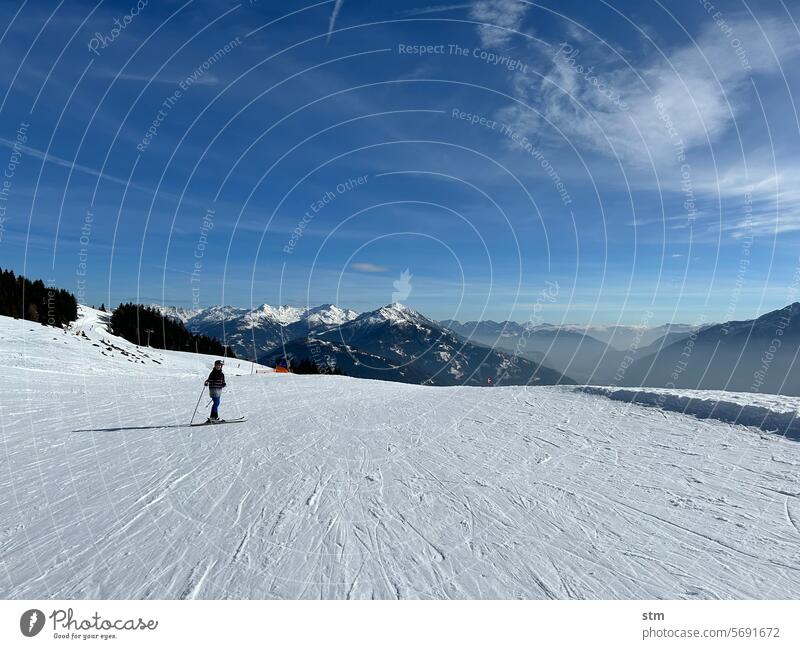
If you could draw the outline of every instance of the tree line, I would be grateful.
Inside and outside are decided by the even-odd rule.
[[[17,275],[12,271],[0,269],[0,315],[37,322],[41,324],[61,327],[68,324],[77,318],[77,301],[74,295],[65,290],[46,285],[41,279],[32,281],[21,275]]]
[[[207,354],[231,358],[237,358],[230,347],[225,346],[217,340],[204,335],[192,334],[182,322],[167,318],[158,310],[148,306],[126,303],[118,306],[113,312],[111,319],[111,327],[114,334],[120,336],[133,343],[142,346],[148,345],[155,348]]]
[[[299,360],[294,358],[288,363],[286,358],[278,358],[275,362],[275,366],[279,366],[286,367],[296,374],[316,374],[339,375],[345,375],[339,367],[322,366],[318,365],[315,361],[309,358],[303,358]]]

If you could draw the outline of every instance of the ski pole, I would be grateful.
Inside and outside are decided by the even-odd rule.
[[[197,404],[193,413],[192,417],[190,421],[190,424],[192,424],[201,400],[205,390],[205,385],[204,385],[201,391],[201,393],[198,399]]]

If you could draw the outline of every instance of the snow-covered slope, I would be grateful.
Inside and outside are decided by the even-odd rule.
[[[109,333],[110,314],[79,305],[79,319],[66,330],[34,324],[26,321],[0,317],[0,362],[7,371],[19,371],[29,379],[38,375],[62,375],[67,384],[94,375],[111,375],[123,378],[144,375],[196,375],[209,371],[217,356],[170,351],[138,346]],[[247,374],[254,370],[272,371],[265,366],[252,364],[248,361],[228,360],[225,369],[226,373]]]
[[[137,349],[108,335],[100,318],[85,317],[80,327],[88,337],[0,317],[0,437],[0,598],[799,598],[800,586],[800,443],[756,429],[622,402],[561,387],[433,388],[343,377],[237,373],[228,366],[229,384],[222,402],[222,416],[247,414],[246,424],[186,428],[209,360],[179,353]]]
[[[654,388],[625,388],[585,386],[576,389],[591,394],[600,394],[616,400],[656,407],[705,419],[716,419],[727,422],[742,424],[758,428],[767,432],[773,432],[800,441],[800,398],[782,395],[743,393],[708,390],[685,390]]]

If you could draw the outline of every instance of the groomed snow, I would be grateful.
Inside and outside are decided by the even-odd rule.
[[[766,432],[773,432],[800,441],[800,398],[782,395],[705,390],[654,388],[622,388],[595,386],[585,386],[575,389],[591,394],[600,394],[616,400],[656,407],[705,419],[715,419],[731,423],[737,423],[758,428]]]
[[[753,428],[630,404],[565,388],[434,388],[338,377],[250,374],[250,363],[228,363],[222,416],[248,415],[246,424],[186,428],[212,358],[138,348],[108,334],[100,315],[87,313],[82,326],[88,337],[0,317],[1,456],[0,473],[0,597],[18,598],[798,598],[800,588],[800,444]]]

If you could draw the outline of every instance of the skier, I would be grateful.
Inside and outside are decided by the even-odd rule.
[[[222,389],[226,387],[225,377],[222,368],[224,364],[223,360],[216,360],[213,368],[204,384],[209,387],[209,394],[212,400],[212,408],[207,423],[211,423],[219,421],[219,416],[218,411],[220,403]]]

